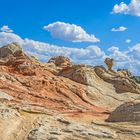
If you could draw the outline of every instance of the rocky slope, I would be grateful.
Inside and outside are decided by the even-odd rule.
[[[0,134],[0,140],[78,140],[119,139],[129,140],[130,139],[140,139],[140,126],[139,122],[140,118],[140,108],[139,104],[140,96],[140,85],[138,84],[130,78],[127,71],[121,70],[117,72],[112,70],[112,64],[108,63],[107,64],[110,69],[107,70],[101,66],[94,67],[86,65],[77,65],[72,63],[69,58],[61,56],[52,58],[46,63],[42,63],[31,57],[26,55],[22,49],[15,43],[0,48]],[[133,105],[124,105],[129,102]]]

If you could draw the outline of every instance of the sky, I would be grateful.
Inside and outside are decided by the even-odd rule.
[[[128,69],[136,75],[140,75],[140,55],[139,57],[140,49],[140,0],[1,0],[0,17],[0,47],[9,43],[14,42],[18,42],[23,48],[29,54],[37,56],[41,61],[47,61],[50,57],[58,55],[64,55],[69,57],[76,63],[87,63],[93,65],[102,65],[105,57],[110,57],[114,58],[116,63],[114,67],[115,69],[119,68]]]

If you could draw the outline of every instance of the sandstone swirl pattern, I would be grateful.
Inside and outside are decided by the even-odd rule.
[[[140,107],[139,103],[140,99],[140,85],[133,80],[132,79],[127,71],[123,70],[117,71],[111,70],[114,63],[111,63],[111,68],[107,70],[102,66],[93,67],[88,65],[78,65],[71,62],[70,59],[63,56],[52,57],[48,62],[44,63],[40,62],[36,59],[27,55],[16,42],[3,47],[0,50],[0,135],[0,140],[97,140],[101,139],[105,140],[116,139],[116,140],[123,139],[129,140],[134,139],[139,140],[140,136]]]

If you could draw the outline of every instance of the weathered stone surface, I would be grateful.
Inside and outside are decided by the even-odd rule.
[[[37,123],[35,128],[32,130],[30,132],[27,137],[28,140],[47,140],[54,139],[58,140],[73,139],[77,139],[79,140],[86,139],[90,140],[98,138],[105,139],[103,138],[108,138],[112,139],[117,137],[117,136],[114,131],[107,129],[102,130],[101,128],[96,126],[96,127],[85,124],[81,124],[74,121],[68,122],[70,123],[65,123],[62,121],[58,121],[60,120],[64,120],[61,118],[57,119],[57,120],[53,118],[45,119],[47,118],[40,118]],[[55,125],[51,124],[52,121],[55,122]],[[66,122],[66,120],[64,121]]]
[[[91,85],[91,87],[94,83],[94,81],[97,77],[98,80],[98,78],[95,73],[93,68],[90,67],[85,65],[72,65],[74,66],[61,70],[63,71],[60,71],[59,75],[62,76],[66,77],[79,83],[86,85]]]
[[[114,64],[114,59],[110,58],[106,58],[105,61],[104,61],[107,66],[109,71],[112,71],[112,68]]]
[[[140,102],[129,102],[124,104],[123,104],[116,108],[111,114],[107,120],[107,121],[112,122],[120,122],[135,121],[140,121]]]
[[[0,119],[11,119],[15,117],[19,117],[21,115],[14,109],[12,109],[4,105],[1,105],[0,103]]]
[[[43,106],[52,109],[57,110],[63,112],[69,112],[84,110],[92,110],[96,111],[100,113],[105,111],[104,108],[94,106],[93,102],[92,101],[86,94],[86,87],[79,84],[63,77],[59,77],[55,75],[49,70],[48,71],[47,65],[42,65],[38,62],[31,59],[22,52],[13,57],[13,59],[8,59],[7,63],[0,66],[1,71],[3,79],[0,82],[0,89],[4,89],[2,91],[7,93],[12,96],[13,96],[14,100],[22,103],[25,102]]]
[[[0,91],[0,99],[5,99],[11,101],[9,100],[15,99],[13,97],[5,93]]]
[[[15,43],[11,43],[13,44],[10,44],[0,48],[0,57],[3,58],[11,56],[14,56],[16,53],[21,52],[22,52],[22,50],[20,46]]]
[[[47,63],[43,64],[44,69],[48,70],[50,72],[55,75],[58,75],[59,73],[63,68],[60,67],[55,65],[54,63]]]
[[[140,93],[140,86],[131,79],[129,77],[126,73],[126,76],[124,73],[126,72],[122,71],[117,72],[113,71],[113,72],[108,71],[107,72],[105,68],[100,66],[96,67],[95,68],[84,65],[73,65],[73,66],[66,69],[64,69],[61,71],[60,71],[59,75],[62,76],[66,77],[79,83],[90,86],[94,86],[102,80],[99,79],[102,79],[107,82],[112,84],[115,88],[118,93],[129,92],[136,93]]]
[[[129,101],[140,100],[140,86],[132,80],[126,71],[115,71],[111,70],[107,71],[103,66],[94,67],[85,65],[77,65],[71,64],[70,60],[63,57],[58,57],[49,63],[42,63],[34,59],[32,59],[14,45],[16,47],[0,58],[0,104],[6,104],[6,107],[2,108],[0,106],[0,139],[5,140],[42,140],[50,139],[71,140],[96,140],[107,139],[105,140],[114,139],[139,139],[140,135],[140,127],[139,123],[135,129],[135,125],[126,122],[122,127],[122,124],[114,124],[106,122],[105,121],[113,110],[122,104]],[[138,124],[139,119],[134,119],[140,117],[137,113],[137,105],[133,105],[133,107],[125,107],[132,110],[129,117],[132,121],[135,120]],[[90,123],[97,120],[103,125]],[[9,45],[4,47],[5,49],[9,49]],[[117,119],[121,121],[121,118]]]
[[[56,66],[63,67],[71,66],[72,64],[69,58],[68,57],[60,56],[56,56],[58,57],[53,57],[47,62],[50,63],[54,63]]]
[[[118,69],[117,72],[120,76],[125,77],[130,77],[131,78],[132,77],[132,73],[129,71],[125,69]]]
[[[115,86],[116,92],[120,93],[127,92],[136,93],[140,94],[140,86],[134,81],[128,77],[124,77],[120,76],[120,74],[116,72],[114,74],[114,72],[112,73],[108,72],[102,67],[95,67],[95,71],[98,76],[105,81],[109,83],[113,84],[114,88]]]
[[[42,114],[35,111],[31,112],[25,108],[23,109],[22,107],[18,110],[18,115],[15,115],[16,112],[17,114],[17,110],[13,109],[11,109],[12,105],[11,107],[3,106],[3,109],[10,110],[15,113],[8,112],[8,118],[7,115],[7,111],[3,111],[4,115],[0,116],[0,133],[1,131],[0,139],[5,140],[9,140],[13,139],[20,140],[47,140],[51,139],[70,140],[101,140],[115,140],[113,139],[119,140],[120,138],[130,140],[134,139],[138,140],[140,136],[140,131],[139,122],[130,124],[125,122],[124,125],[122,122],[121,124],[117,123],[118,124],[103,122],[101,120],[95,121],[97,120],[92,120],[92,123],[89,123],[87,117],[85,122],[81,121],[76,118],[73,118],[65,117],[62,115],[50,114],[52,115]],[[27,106],[30,107],[32,106]],[[9,116],[10,113],[10,118]],[[83,117],[82,120],[84,119]]]

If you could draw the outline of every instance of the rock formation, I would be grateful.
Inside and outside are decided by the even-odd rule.
[[[106,58],[105,61],[104,61],[107,66],[109,71],[112,71],[112,68],[114,64],[114,59],[110,58]]]
[[[62,76],[66,77],[79,83],[86,85],[92,85],[94,84],[94,80],[97,78],[98,79],[98,77],[96,77],[96,76],[95,72],[93,68],[86,65],[74,65],[72,66],[67,68],[60,71],[59,75]]]
[[[5,63],[1,64],[0,66],[2,77],[0,88],[3,92],[8,93],[8,94],[13,96],[15,101],[18,101],[22,103],[26,101],[31,104],[34,104],[39,105],[64,112],[74,111],[78,111],[83,109],[88,110],[93,110],[96,106],[93,105],[91,100],[86,96],[86,88],[84,85],[82,86],[78,83],[73,83],[73,81],[66,79],[62,77],[58,77],[53,74],[47,70],[46,65],[42,65],[38,62],[33,60],[26,56],[26,55],[23,51],[18,54],[17,52],[19,51],[13,52],[17,54],[6,58]],[[97,107],[97,113],[98,112],[106,110]],[[13,45],[13,43],[11,47],[12,49]],[[9,45],[6,47],[9,48]],[[62,66],[61,64],[60,67]]]
[[[15,43],[13,43],[2,47],[1,49],[0,47],[0,57],[3,58],[11,56],[15,56],[13,55],[16,54],[18,52],[22,52],[22,51],[21,47],[17,44]]]
[[[71,66],[72,64],[72,63],[68,57],[60,56],[56,56],[58,57],[53,57],[47,62],[50,63],[54,63],[56,66],[63,67]]]
[[[126,102],[130,102],[139,101],[140,97],[140,86],[124,71],[112,71],[113,61],[108,59],[107,63],[109,71],[102,66],[93,67],[88,65],[80,65],[72,64],[69,58],[61,56],[51,58],[48,63],[40,62],[26,55],[19,45],[13,43],[0,48],[0,135],[0,139],[5,140],[49,140],[53,139],[60,140],[83,140],[116,139],[139,139],[140,135],[140,126],[138,122],[139,120],[139,103],[133,104],[125,105]],[[105,121],[108,117],[108,121],[125,121],[125,123],[117,124],[109,123]],[[121,118],[121,109],[125,113],[126,118]],[[133,124],[132,120],[135,120],[137,124]],[[131,115],[126,116],[129,112]]]
[[[126,75],[125,76],[124,71],[122,71],[111,73],[107,71],[106,70],[105,68],[101,66],[93,67],[85,65],[73,65],[73,66],[66,69],[61,70],[59,74],[60,75],[68,78],[77,82],[85,85],[92,86],[96,85],[100,79],[102,79],[107,82],[113,85],[118,93],[129,92],[136,93],[140,93],[140,87],[136,82],[131,79]]]
[[[107,120],[107,121],[112,122],[122,122],[133,121],[131,122],[136,121],[140,121],[140,102],[127,102],[129,103],[125,103],[116,108],[111,114]]]
[[[120,76],[125,77],[130,77],[131,78],[132,77],[132,73],[129,71],[125,69],[118,69],[117,72]]]
[[[136,93],[140,94],[140,85],[138,84],[127,76],[124,77],[124,74],[123,76],[119,74],[121,73],[113,73],[115,74],[111,73],[111,74],[108,72],[102,67],[95,67],[95,71],[98,76],[105,81],[112,84],[115,87],[116,91],[116,92],[121,93],[127,92]]]

